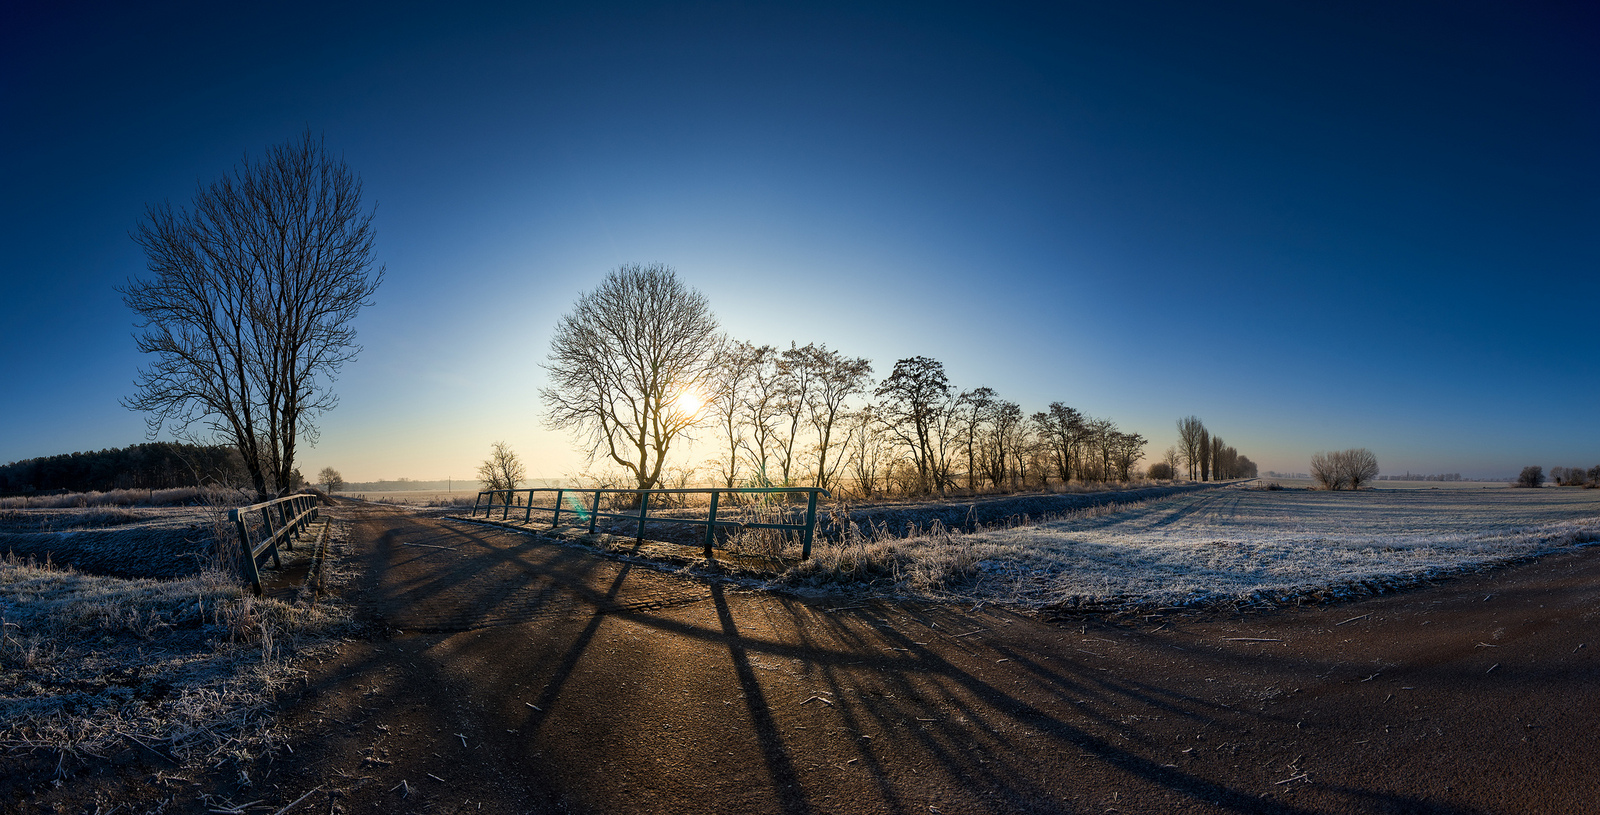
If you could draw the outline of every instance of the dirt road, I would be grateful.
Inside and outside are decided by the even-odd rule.
[[[1046,622],[1001,609],[786,598],[668,574],[516,533],[378,508],[347,509],[365,572],[358,593],[372,635],[316,669],[283,712],[293,748],[249,772],[250,783],[220,793],[282,805],[313,789],[301,805],[307,812],[879,813],[1600,812],[1600,548],[1566,554],[1402,594],[1343,605],[1246,615],[1176,614],[1111,624],[1095,618]]]

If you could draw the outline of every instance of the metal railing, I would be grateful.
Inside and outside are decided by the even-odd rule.
[[[317,495],[293,495],[230,510],[229,518],[236,526],[241,545],[244,576],[249,579],[257,595],[263,594],[260,570],[262,560],[268,556],[272,557],[274,568],[282,568],[277,546],[281,543],[290,550],[304,528],[317,518]],[[254,517],[259,511],[259,523]],[[261,534],[252,534],[253,528]]]
[[[829,490],[813,487],[755,488],[623,489],[538,488],[514,490],[488,490],[479,492],[469,517],[475,517],[481,506],[487,520],[498,507],[502,512],[502,521],[507,520],[514,509],[522,513],[522,523],[531,523],[534,511],[551,513],[550,529],[558,528],[563,510],[582,520],[587,520],[589,534],[595,534],[597,521],[601,518],[637,520],[636,541],[643,542],[646,523],[676,523],[707,527],[703,545],[704,557],[711,558],[716,528],[766,529],[785,530],[799,533],[802,540],[802,559],[809,558],[814,532],[818,496],[830,497]],[[719,495],[775,495],[780,494],[807,494],[804,523],[773,523],[717,520]],[[708,516],[704,519],[677,518],[648,515],[652,495],[710,495]],[[629,495],[638,497],[638,510],[625,513],[600,511],[602,495]],[[534,494],[554,494],[554,506],[536,506],[534,500]],[[564,507],[566,496],[593,496],[587,508],[576,497],[571,507]],[[526,501],[514,502],[515,497],[526,495]]]

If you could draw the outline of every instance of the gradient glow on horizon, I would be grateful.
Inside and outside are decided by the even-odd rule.
[[[1385,471],[1510,476],[1522,467],[1600,464],[1600,373],[1591,338],[1600,303],[1600,24],[1596,10],[1519,4],[1083,3],[1050,6],[634,4],[419,6],[326,4],[242,10],[201,3],[87,11],[54,5],[24,9],[0,37],[5,162],[0,265],[0,462],[142,441],[143,418],[120,407],[142,361],[115,286],[145,269],[129,234],[150,202],[182,203],[237,162],[310,126],[363,177],[388,278],[357,326],[365,350],[336,383],[341,405],[322,419],[320,443],[300,453],[303,473],[334,465],[347,480],[469,478],[496,439],[511,442],[536,478],[574,474],[582,464],[571,438],[542,429],[538,396],[551,328],[576,297],[621,263],[665,261],[708,297],[730,335],[758,343],[817,342],[872,361],[880,378],[902,357],[938,358],[960,390],[987,385],[1032,413],[1058,400],[1150,437],[1149,460],[1174,441],[1173,421],[1190,413],[1266,469],[1303,472],[1313,451],[1368,446]]]

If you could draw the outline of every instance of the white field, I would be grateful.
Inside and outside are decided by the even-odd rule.
[[[369,501],[416,506],[429,506],[458,505],[463,502],[470,506],[479,493],[475,486],[459,488],[452,491],[440,490],[373,491],[367,490],[342,490],[334,494],[340,497],[353,498],[361,498]]]
[[[1394,489],[1351,492],[1252,489],[1247,485],[1181,495],[1107,511],[1091,511],[1036,526],[977,532],[960,537],[981,576],[971,595],[1027,605],[1122,603],[1176,605],[1263,594],[1280,598],[1365,582],[1394,585],[1600,540],[1600,491],[1577,489]]]

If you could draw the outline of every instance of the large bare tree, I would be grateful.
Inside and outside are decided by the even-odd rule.
[[[631,264],[614,269],[594,291],[581,295],[571,311],[559,320],[546,366],[552,384],[541,391],[549,428],[574,430],[587,441],[589,459],[602,456],[628,470],[641,490],[656,486],[672,443],[702,420],[699,403],[714,374],[718,324],[704,295],[684,285],[669,266]]]
[[[314,444],[319,434],[313,420],[338,402],[330,386],[341,367],[359,353],[352,322],[382,282],[383,267],[373,270],[372,211],[362,209],[360,179],[309,132],[269,149],[260,160],[243,159],[232,174],[196,190],[192,209],[175,209],[168,203],[149,206],[134,238],[145,251],[152,280],[131,280],[118,291],[138,316],[137,348],[155,359],[138,373],[136,393],[122,404],[145,413],[152,438],[165,426],[181,438],[205,437],[237,447],[256,493],[262,497],[288,492],[296,480],[295,459],[298,440]]]

